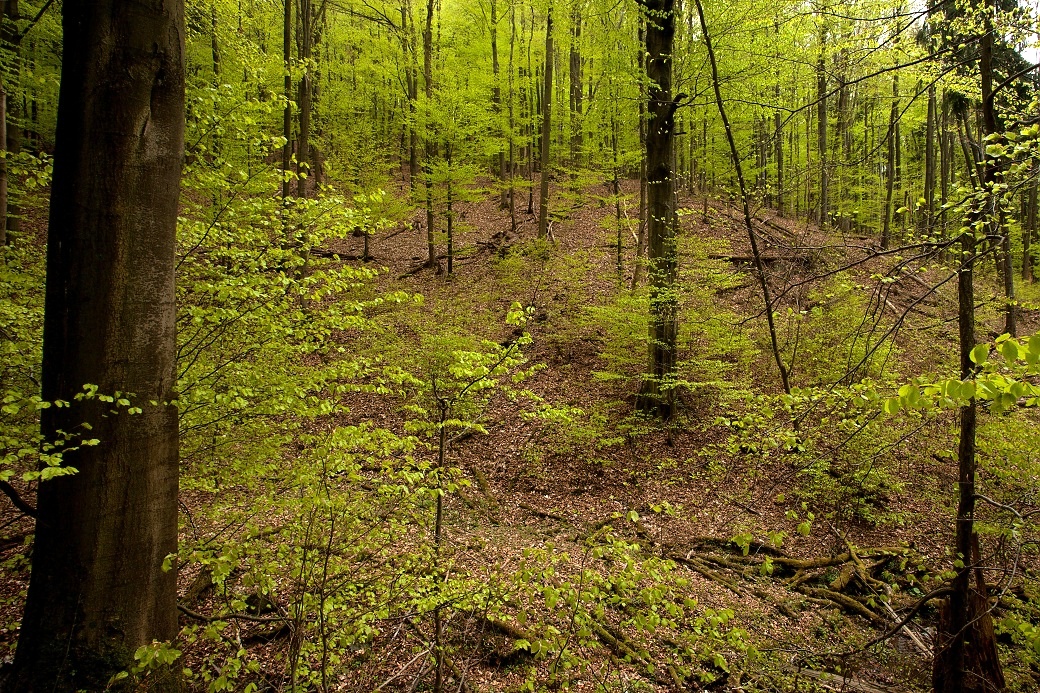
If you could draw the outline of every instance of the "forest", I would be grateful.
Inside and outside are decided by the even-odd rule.
[[[1037,246],[1040,152],[1040,7],[1008,0],[0,0],[0,691],[408,692],[413,693],[729,691],[1015,693],[1040,690],[1040,258]]]

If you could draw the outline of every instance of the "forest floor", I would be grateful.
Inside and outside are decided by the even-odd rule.
[[[667,425],[644,420],[632,413],[645,356],[646,298],[630,291],[634,222],[623,228],[622,274],[618,277],[615,208],[603,186],[578,193],[560,189],[550,245],[535,243],[537,217],[518,199],[516,233],[495,199],[460,205],[454,275],[419,268],[427,254],[420,218],[370,239],[371,265],[387,268],[376,281],[382,289],[422,293],[422,305],[387,319],[403,338],[446,327],[499,342],[515,333],[503,320],[514,300],[533,308],[527,362],[545,365],[522,385],[572,416],[556,421],[530,420],[527,400],[495,396],[481,418],[487,433],[460,436],[448,450],[448,460],[470,484],[445,497],[445,539],[459,568],[475,574],[520,564],[528,549],[587,556],[589,538],[609,526],[616,538],[639,545],[647,555],[670,559],[697,611],[724,614],[718,624],[701,624],[725,649],[730,628],[744,633],[724,664],[707,656],[683,689],[917,691],[929,689],[932,640],[938,617],[934,603],[880,646],[863,646],[889,629],[952,563],[948,551],[953,529],[953,415],[922,417],[906,427],[876,425],[857,438],[839,425],[838,407],[824,395],[803,402],[807,412],[794,439],[768,342],[745,229],[737,207],[720,200],[685,199],[679,250],[681,274],[680,411]],[[875,240],[852,233],[828,232],[762,208],[755,211],[777,303],[783,349],[793,356],[794,383],[824,392],[862,358],[862,373],[882,383],[948,368],[955,339],[955,283],[931,292],[925,287],[946,276],[939,260],[929,257],[912,262],[913,275],[882,283],[889,259],[877,257],[841,273],[839,267],[870,254]],[[599,641],[599,649],[573,644],[587,656],[586,670],[570,684],[573,690],[676,690],[675,670],[650,667],[666,645],[636,633],[629,641],[617,626],[626,609],[619,607],[585,641]],[[462,620],[452,625],[456,687],[473,691],[520,691],[532,662],[513,667],[513,643],[528,634],[492,619]],[[26,581],[27,522],[0,505],[0,648],[10,653]],[[422,690],[413,649],[388,636],[372,644],[370,666],[334,676],[341,690]],[[404,414],[374,395],[348,394],[349,420],[404,431]],[[1008,681],[1026,691],[1040,680],[1040,672],[1009,657]],[[345,255],[361,255],[363,239],[351,236],[327,249]],[[1022,335],[1040,329],[1040,313],[1024,309]],[[891,331],[896,349],[869,350]],[[181,595],[193,589],[195,573],[181,574]],[[189,494],[183,500],[188,509],[209,499]],[[995,310],[985,316],[998,334]]]

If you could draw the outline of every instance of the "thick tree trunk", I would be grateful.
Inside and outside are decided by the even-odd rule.
[[[678,328],[677,265],[676,234],[678,222],[673,170],[674,152],[674,115],[679,101],[672,96],[672,58],[674,42],[674,0],[645,0],[646,20],[646,74],[648,86],[647,112],[648,120],[646,141],[648,241],[647,269],[650,287],[649,357],[648,370],[641,387],[637,405],[640,410],[667,419],[672,415],[675,395],[673,380],[676,358],[676,344]]]
[[[163,570],[163,562],[177,547],[178,437],[175,387],[175,234],[184,127],[184,28],[182,0],[142,0],[131,5],[113,0],[65,0],[63,7],[64,54],[77,59],[63,61],[48,244],[42,395],[46,401],[66,400],[72,405],[43,410],[41,431],[48,440],[61,440],[59,431],[80,432],[85,421],[99,444],[67,453],[64,463],[79,472],[40,483],[30,584],[13,674],[5,691],[103,690],[111,676],[133,664],[135,649],[147,643],[172,639],[177,633],[176,570]],[[100,394],[122,393],[141,413],[110,413],[113,406],[95,399],[75,400],[86,384],[96,385]]]
[[[541,145],[540,164],[541,171],[540,186],[539,215],[538,238],[545,239],[548,235],[549,211],[550,146],[551,138],[551,111],[554,65],[554,54],[552,4],[548,9],[546,23],[545,60],[543,72],[544,81],[542,103]]]

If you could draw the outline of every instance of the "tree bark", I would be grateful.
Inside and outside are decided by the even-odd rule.
[[[571,43],[569,53],[569,74],[570,88],[569,95],[571,136],[570,141],[570,154],[571,166],[575,168],[580,166],[581,151],[583,147],[582,124],[584,94],[583,89],[582,60],[580,46],[582,27],[582,7],[577,3],[572,10]]]
[[[545,59],[543,73],[544,83],[542,101],[541,145],[540,164],[541,171],[540,184],[539,217],[538,238],[543,239],[548,236],[549,208],[549,194],[551,126],[551,114],[554,62],[553,21],[552,15],[553,9],[551,3],[547,10],[545,49]]]
[[[893,212],[892,204],[896,175],[896,151],[897,147],[896,130],[898,125],[899,105],[899,98],[898,75],[893,75],[892,99],[888,124],[887,139],[886,185],[884,206],[882,212],[882,227],[880,243],[882,249],[887,249],[890,243],[891,233],[891,224]]]
[[[989,613],[981,572],[977,574],[978,588],[973,594],[970,583],[973,564],[978,561],[977,538],[974,531],[977,405],[972,397],[960,410],[960,436],[958,448],[958,500],[954,554],[958,561],[951,594],[944,608],[937,638],[933,672],[933,686],[936,693],[985,693],[1003,690],[1005,683],[998,656],[992,626],[985,628]],[[992,226],[998,223],[997,202],[992,196],[997,177],[997,161],[983,150],[980,199],[976,202],[972,217],[961,233],[962,265],[958,276],[960,371],[961,380],[975,378],[976,367],[970,356],[975,344],[975,302],[973,280],[976,251],[975,223],[983,220],[991,235],[995,230]],[[983,126],[983,138],[998,131],[992,97],[993,77],[993,31],[991,22],[992,0],[986,0],[983,31],[979,44]]]
[[[639,77],[638,126],[640,153],[639,189],[640,195],[636,246],[631,285],[632,291],[638,286],[641,278],[646,250],[647,208],[647,173],[646,142],[647,126],[646,122],[645,41],[645,21],[641,14],[638,19],[637,37],[639,48],[637,58],[637,73]],[[706,205],[706,192],[704,192]]]
[[[291,74],[292,52],[292,4],[295,0],[283,0],[283,43],[284,97],[286,102],[283,114],[283,137],[285,141],[282,153],[282,190],[283,206],[291,193],[290,180],[290,173],[292,154],[292,79]]]
[[[297,162],[298,194],[302,197],[308,197],[311,188],[310,173],[311,149],[310,144],[313,82],[312,77],[313,67],[311,63],[312,55],[314,21],[312,0],[299,0],[299,28],[301,35],[299,39],[299,52],[300,62],[303,70],[298,87],[299,123]]]
[[[672,95],[672,58],[674,42],[674,0],[643,0],[646,16],[646,73],[648,88],[647,108],[648,118],[646,141],[647,183],[647,228],[648,246],[647,269],[650,287],[649,359],[648,370],[641,387],[637,404],[641,411],[668,419],[673,411],[675,394],[673,381],[676,358],[678,315],[676,230],[678,225],[677,206],[674,185],[674,115],[679,103]]]
[[[21,68],[21,42],[22,36],[19,32],[18,23],[21,19],[19,4],[19,0],[6,0],[6,18],[0,31],[0,40],[11,53],[11,62],[10,69],[14,79],[7,86],[6,121],[5,125],[6,131],[5,141],[8,159],[20,155],[22,147],[22,130],[21,123],[22,111],[18,90]],[[21,212],[17,205],[9,196],[7,205],[6,230],[8,238],[19,235],[20,229]]]
[[[1032,239],[1036,231],[1037,219],[1038,185],[1034,182],[1028,189],[1025,202],[1026,212],[1023,227],[1023,247],[1022,278],[1024,282],[1034,282]]]
[[[163,561],[177,550],[178,436],[175,396],[175,234],[184,127],[184,25],[182,0],[144,0],[131,4],[110,0],[64,0],[63,11],[64,55],[61,80],[47,258],[42,395],[46,401],[66,400],[72,405],[43,410],[41,429],[47,440],[61,440],[60,431],[81,432],[84,421],[100,444],[67,453],[63,464],[79,472],[40,483],[31,577],[14,668],[6,691],[104,690],[111,676],[133,664],[135,649],[144,644],[172,639],[177,633],[176,570],[163,570]],[[133,415],[95,399],[75,400],[86,384],[96,385],[100,394],[122,393],[141,412]],[[176,688],[172,673],[165,688]]]
[[[825,53],[827,38],[827,33],[825,25],[820,31],[820,54],[817,65],[817,114],[819,166],[819,198],[818,223],[822,227],[827,225],[829,217],[829,181],[827,139],[828,132],[827,93],[827,81],[825,59]]]
[[[727,139],[738,182],[742,205],[743,217],[751,248],[757,276],[764,299],[766,320],[771,341],[771,348],[785,394],[790,394],[791,390],[789,372],[783,361],[773,315],[773,302],[750,211],[750,202],[740,157],[733,135],[723,100],[714,49],[700,0],[695,0],[695,5],[700,19],[701,29],[708,55],[715,100]]]
[[[432,177],[433,171],[433,159],[436,153],[436,146],[428,126],[424,135],[425,141],[425,153],[423,165],[423,174],[425,190],[425,198],[427,245],[428,256],[427,263],[430,267],[436,267],[439,273],[440,268],[434,238],[433,183]],[[426,17],[423,33],[423,69],[426,107],[430,108],[433,95],[433,25],[436,0],[427,0]]]

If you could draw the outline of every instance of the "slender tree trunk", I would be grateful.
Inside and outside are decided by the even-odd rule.
[[[784,171],[782,116],[779,108],[781,101],[781,80],[779,55],[777,58],[777,65],[776,82],[774,86],[774,92],[777,108],[774,112],[773,134],[775,151],[776,179],[775,208],[780,216],[784,216]],[[779,46],[780,40],[779,21],[774,21],[774,29]]]
[[[4,257],[3,249],[8,243],[7,231],[8,183],[8,165],[6,147],[6,131],[7,125],[6,114],[7,94],[4,80],[0,77],[0,263]]]
[[[79,472],[40,483],[30,582],[14,667],[5,691],[104,690],[113,674],[133,666],[135,649],[153,641],[168,641],[177,634],[176,570],[163,570],[163,562],[177,550],[178,433],[175,404],[175,236],[184,124],[184,20],[181,0],[142,0],[132,5],[112,0],[65,0],[63,7],[63,51],[66,56],[62,69],[48,244],[42,395],[45,401],[65,400],[70,406],[44,409],[40,428],[46,440],[62,440],[60,431],[82,431],[86,422],[98,444],[65,453],[64,465]],[[122,393],[140,413],[110,413],[113,406],[93,398],[76,400],[86,384],[96,385],[101,394]],[[176,675],[159,671],[152,690],[177,690]]]
[[[973,397],[960,411],[960,437],[958,449],[958,502],[956,523],[955,556],[959,561],[950,596],[941,615],[933,669],[933,686],[936,693],[968,693],[1003,690],[1005,683],[999,660],[984,582],[979,570],[976,574],[979,589],[972,591],[970,582],[973,569],[977,570],[978,546],[974,530],[977,403]],[[976,206],[971,222],[961,232],[962,264],[958,275],[960,372],[961,380],[973,379],[977,369],[970,355],[975,347],[975,303],[973,278],[976,255],[975,222],[984,222],[992,234],[994,224],[998,224],[997,201],[988,199]],[[983,137],[997,133],[997,124],[992,100],[993,74],[993,33],[991,21],[992,0],[987,0],[984,15],[984,33],[979,43],[983,125]],[[997,179],[997,161],[984,152],[980,194],[987,195]]]
[[[570,125],[571,129],[570,148],[570,159],[572,167],[577,168],[580,164],[580,157],[583,144],[582,127],[583,105],[584,94],[583,89],[582,60],[580,46],[582,27],[582,13],[583,9],[579,4],[575,4],[572,13],[571,41],[569,55],[570,107]]]
[[[936,157],[935,147],[936,137],[937,103],[935,88],[934,84],[928,87],[928,98],[926,118],[925,153],[925,178],[924,182],[925,192],[925,206],[923,218],[923,228],[925,232],[930,233],[935,222],[935,201]]]
[[[490,7],[490,31],[493,75],[492,98],[493,111],[496,117],[496,132],[502,134],[502,100],[500,78],[500,67],[498,49],[497,33],[499,16],[497,10],[497,0],[491,0]],[[509,204],[509,195],[506,185],[506,155],[505,148],[500,148],[497,157],[497,174],[501,188],[500,193],[500,208],[505,209]]]
[[[312,110],[312,79],[313,67],[311,63],[312,55],[313,27],[314,22],[312,0],[299,0],[299,26],[301,34],[299,42],[300,46],[299,55],[303,71],[299,85],[299,125],[297,158],[298,194],[302,197],[308,197],[311,188],[309,167],[310,159],[310,129]]]
[[[646,102],[647,98],[646,87],[646,72],[644,47],[645,43],[645,20],[641,13],[637,20],[638,24],[637,35],[639,48],[637,56],[637,74],[639,77],[638,128],[640,155],[639,190],[640,195],[639,210],[639,219],[637,231],[637,238],[631,286],[633,291],[640,283],[646,249],[647,213],[647,160],[646,155],[647,125]]]
[[[898,75],[894,75],[887,137],[888,145],[887,149],[885,201],[882,212],[882,229],[880,243],[882,249],[887,249],[890,243],[892,214],[893,210],[892,205],[896,174],[896,151],[897,147],[896,136],[897,123],[899,112],[899,98]]]
[[[218,16],[216,4],[214,3],[211,8],[211,50],[213,71],[216,85],[219,86],[221,74],[221,58],[218,34]]]
[[[819,199],[818,222],[822,228],[828,224],[829,216],[829,182],[827,140],[828,133],[827,92],[827,81],[825,59],[827,32],[825,27],[821,27],[820,34],[820,54],[817,65],[817,114],[819,165]]]
[[[436,146],[431,133],[428,129],[425,135],[425,155],[423,165],[423,174],[425,189],[425,199],[428,265],[440,271],[434,237],[434,228],[435,222],[433,206],[433,160],[436,153]],[[426,105],[428,109],[432,103],[433,91],[433,25],[436,0],[427,0],[427,9],[423,35],[423,69]]]
[[[516,165],[515,139],[514,134],[516,126],[515,117],[515,105],[514,82],[515,67],[514,63],[516,38],[516,19],[515,4],[511,2],[509,7],[510,15],[510,37],[508,71],[508,185],[507,191],[510,220],[510,230],[515,232],[517,228],[516,209],[516,187],[515,183]]]
[[[646,78],[648,86],[647,112],[648,118],[646,145],[648,216],[648,275],[650,287],[649,361],[648,372],[643,380],[637,404],[640,410],[668,420],[673,411],[675,394],[673,379],[676,360],[676,345],[678,325],[677,268],[676,234],[678,222],[674,182],[674,116],[680,98],[672,95],[672,59],[675,33],[674,0],[643,0],[646,13]]]
[[[551,111],[554,65],[553,21],[552,17],[553,9],[551,3],[547,13],[546,25],[544,81],[542,104],[541,151],[540,159],[541,167],[539,213],[538,238],[543,239],[548,236],[549,212],[549,197],[551,122]]]
[[[700,21],[702,34],[708,54],[714,94],[720,118],[725,131],[740,190],[743,214],[755,264],[756,272],[764,299],[766,319],[771,341],[771,347],[785,393],[790,394],[789,372],[782,359],[773,314],[773,303],[751,216],[749,197],[744,177],[740,154],[734,139],[720,88],[718,70],[713,45],[700,0],[694,0]]]
[[[1038,187],[1036,182],[1030,185],[1026,197],[1026,212],[1023,227],[1023,247],[1022,278],[1024,282],[1034,282],[1032,240],[1036,232],[1037,218]]]
[[[21,120],[23,113],[20,100],[17,96],[21,70],[21,38],[18,25],[21,19],[19,4],[19,0],[6,0],[6,19],[0,32],[0,41],[11,51],[10,70],[13,78],[9,85],[13,87],[15,92],[12,99],[11,91],[7,89],[6,119],[6,151],[9,159],[16,157],[22,152],[22,131]],[[8,197],[6,228],[8,237],[17,236],[20,231],[21,211],[16,203]]]
[[[283,137],[285,141],[282,154],[282,191],[283,205],[287,200],[290,194],[290,174],[292,154],[292,79],[291,75],[292,57],[292,5],[295,0],[283,0],[284,4],[283,25],[283,59],[285,108],[283,114]]]

